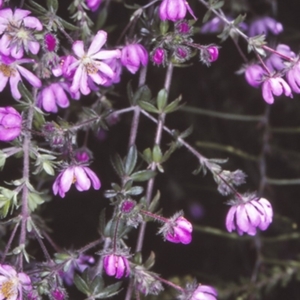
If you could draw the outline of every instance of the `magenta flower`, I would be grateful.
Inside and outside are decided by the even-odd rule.
[[[210,61],[208,62],[213,62],[217,60],[219,55],[218,47],[214,46],[209,46],[207,49],[207,50],[209,53],[210,54],[208,60]]]
[[[86,0],[86,3],[90,10],[94,12],[95,11],[99,8],[100,5],[102,0]]]
[[[242,198],[242,200],[237,198],[228,204],[232,205],[228,212],[226,219],[226,227],[229,232],[231,232],[236,229],[239,235],[243,235],[244,232],[252,236],[256,234],[257,227],[262,230],[266,230],[272,221],[273,213],[272,207],[269,201],[264,198],[256,198],[250,195]]]
[[[194,291],[188,300],[216,300],[217,298],[217,290],[210,286],[204,285],[199,284],[199,285]]]
[[[263,83],[262,88],[262,94],[265,101],[269,104],[273,104],[274,102],[274,98],[273,93],[275,96],[279,96],[283,94],[288,97],[293,98],[292,92],[290,87],[286,82],[285,80],[280,77],[271,77],[266,79]]]
[[[35,61],[31,59],[22,59],[16,60],[6,56],[0,54],[0,92],[2,92],[6,85],[9,79],[11,93],[15,99],[20,99],[21,95],[18,89],[18,84],[21,79],[20,74],[26,78],[29,83],[33,86],[37,88],[41,87],[41,82],[39,78],[19,64],[26,63],[30,63]]]
[[[291,88],[294,92],[299,94],[300,92],[300,61],[298,60],[289,70],[286,74],[286,78]]]
[[[263,69],[260,65],[254,64],[247,66],[247,67],[245,71],[245,77],[248,84],[254,87],[258,87],[261,84],[263,76],[265,73]]]
[[[58,106],[62,108],[65,108],[69,106],[69,101],[67,96],[66,91],[70,93],[72,98],[75,97],[75,99],[79,99],[78,95],[75,94],[70,92],[68,84],[63,82],[56,82],[58,83],[53,83],[42,89],[39,93],[37,97],[37,102],[38,106],[43,108],[46,112],[51,112],[56,113],[58,110]]]
[[[20,135],[22,126],[22,118],[20,114],[12,107],[0,107],[0,140],[3,141],[9,141],[13,140]]]
[[[183,217],[177,214],[175,216],[169,219],[160,230],[159,233],[163,233],[164,238],[169,241],[175,243],[189,244],[190,243],[192,239],[192,235],[191,234],[193,229],[191,223]]]
[[[106,78],[106,82],[102,85],[105,86],[111,86],[112,84],[119,83],[122,71],[122,65],[120,61],[120,59],[112,58],[114,59],[109,59],[104,61],[113,71],[114,72],[114,76],[112,78],[108,77]]]
[[[164,63],[166,55],[166,51],[162,48],[157,48],[153,50],[152,55],[151,57],[153,62],[158,65],[160,65]]]
[[[140,44],[129,44],[131,45],[124,46],[121,53],[121,61],[122,65],[126,67],[132,74],[135,74],[138,70],[140,66],[141,65],[146,66],[148,62],[148,54],[146,49]]]
[[[99,30],[93,39],[91,44],[87,52],[84,51],[84,45],[83,41],[74,41],[72,48],[77,58],[74,62],[69,65],[67,72],[69,74],[74,70],[76,70],[73,79],[72,85],[69,89],[73,92],[76,92],[80,90],[82,94],[86,95],[90,93],[90,88],[88,85],[88,79],[90,79],[95,83],[99,85],[103,85],[107,81],[107,77],[113,78],[114,73],[110,66],[103,62],[103,60],[108,59],[115,58],[119,58],[121,54],[119,50],[100,50],[105,43],[107,39],[107,34],[105,31]]]
[[[56,52],[58,49],[58,41],[55,35],[51,34],[52,33],[48,33],[44,35],[44,49],[47,51],[52,52]]]
[[[32,289],[31,281],[28,275],[24,273],[17,273],[15,269],[9,265],[0,265],[0,299],[15,300],[19,300],[24,299],[23,296],[23,291],[24,289],[27,293],[28,292]]]
[[[62,198],[65,197],[65,193],[68,192],[72,184],[74,183],[77,190],[80,191],[84,191],[89,190],[92,184],[93,188],[97,190],[100,189],[101,185],[100,181],[95,173],[89,168],[84,166],[77,165],[75,166],[70,166],[65,169],[59,174],[54,183],[52,188],[55,195],[59,194]]]
[[[66,293],[60,289],[57,288],[51,292],[52,299],[55,300],[65,300],[66,298]]]
[[[287,67],[286,66],[284,63],[284,61],[285,61],[283,57],[275,53],[272,53],[268,59],[265,62],[270,71],[280,71]],[[291,50],[289,46],[283,44],[279,44],[276,48],[276,51],[281,54],[285,55],[288,59],[295,58],[296,56],[296,54],[292,51]]]
[[[274,19],[266,16],[264,17],[257,18],[249,25],[248,34],[251,37],[258,35],[265,34],[267,35],[270,32],[275,35],[277,35],[283,31],[283,27],[281,23],[278,22]]]
[[[159,8],[159,16],[162,21],[169,20],[175,22],[184,19],[188,10],[194,19],[197,19],[187,1],[183,0],[163,0]]]
[[[107,275],[109,276],[113,276],[118,279],[122,278],[123,277],[128,277],[130,272],[130,269],[128,260],[125,256],[113,254],[112,254],[105,256],[103,260],[103,266]]]
[[[41,23],[36,17],[28,16],[31,12],[27,10],[17,9],[13,12],[10,8],[0,10],[0,34],[4,34],[0,40],[0,52],[8,57],[10,55],[15,58],[19,58],[23,57],[24,51],[29,52],[33,54],[37,54],[40,48],[40,44],[36,40],[33,34],[33,30],[41,31],[43,27]]]

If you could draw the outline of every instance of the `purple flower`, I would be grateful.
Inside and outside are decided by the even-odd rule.
[[[270,32],[275,35],[277,35],[283,31],[283,27],[281,23],[278,22],[274,19],[266,16],[264,17],[257,18],[249,25],[248,34],[251,37],[258,35],[265,34],[267,35]]]
[[[244,233],[251,235],[255,235],[257,228],[262,230],[266,230],[272,221],[273,213],[272,207],[269,201],[264,198],[256,198],[250,195],[242,198],[244,199],[236,199],[230,202],[232,206],[229,210],[226,219],[226,227],[229,232],[233,232],[231,231],[236,230],[240,236]]]
[[[294,92],[299,94],[300,92],[300,61],[298,60],[289,70],[286,74],[286,78],[291,88]]]
[[[70,265],[69,263],[69,268],[61,274],[60,275],[63,279],[68,286],[69,284],[69,286],[73,284],[75,272],[77,271],[81,273],[88,267],[94,264],[95,263],[95,259],[92,256],[80,254],[78,258],[72,261]]]
[[[20,114],[12,107],[0,107],[0,140],[3,141],[9,141],[13,140],[20,135],[21,131],[22,123],[22,118]]]
[[[173,21],[174,22],[184,19],[186,15],[187,9],[191,15],[192,15],[194,19],[197,19],[194,14],[192,10],[186,0],[163,0],[159,8],[159,16],[162,21],[169,20]]]
[[[124,46],[121,53],[121,61],[122,65],[126,67],[132,74],[135,74],[138,70],[140,66],[141,65],[146,66],[148,62],[148,54],[146,49],[140,44],[129,44],[131,45]]]
[[[119,83],[120,81],[120,77],[122,70],[122,65],[120,61],[120,59],[113,58],[113,59],[104,60],[105,63],[113,70],[114,74],[115,75],[111,78],[107,77],[106,79],[107,81],[102,85],[105,86],[111,86],[112,84]]]
[[[276,96],[281,96],[284,92],[285,96],[287,96],[291,98],[293,98],[292,92],[290,87],[286,82],[285,80],[280,77],[271,77],[266,79],[263,83],[262,88],[262,94],[265,101],[269,104],[273,104],[274,102],[274,98],[273,94]]]
[[[20,74],[26,78],[29,83],[33,86],[37,88],[41,87],[41,82],[39,78],[19,64],[33,62],[35,61],[31,59],[22,59],[16,60],[6,56],[0,54],[0,92],[2,92],[6,85],[9,80],[11,92],[15,99],[20,99],[21,95],[18,89],[18,84],[21,79]]]
[[[281,56],[275,53],[272,53],[268,59],[265,62],[270,71],[280,71],[285,68],[286,68],[286,65],[284,63],[284,58]],[[279,44],[276,48],[276,51],[281,54],[285,56],[289,59],[297,57],[296,56],[296,54],[292,51],[291,50],[289,46],[283,44]]]
[[[71,71],[76,69],[73,79],[72,85],[69,89],[73,92],[76,92],[80,90],[81,93],[85,95],[89,94],[91,90],[88,85],[88,77],[95,83],[99,85],[103,85],[107,81],[107,77],[112,78],[114,77],[114,73],[110,66],[102,61],[106,59],[116,58],[120,58],[120,50],[100,50],[105,43],[107,39],[107,34],[105,31],[99,30],[93,39],[91,44],[87,52],[85,52],[84,47],[83,41],[74,41],[72,48],[77,58],[74,62],[69,65],[67,72],[69,75]]]
[[[108,276],[113,276],[118,279],[119,279],[123,277],[128,277],[130,272],[130,269],[128,260],[125,256],[113,254],[111,254],[104,257],[103,264],[105,271]]]
[[[183,217],[181,216],[175,215],[174,217],[170,218],[168,222],[164,225],[160,231],[161,232],[162,232],[166,240],[175,243],[189,244],[190,243],[192,239],[192,235],[191,234],[193,229],[191,223]]]
[[[55,195],[59,194],[62,198],[65,197],[65,193],[68,192],[72,184],[74,183],[77,190],[80,191],[84,191],[89,190],[92,184],[93,188],[97,190],[100,189],[101,185],[100,181],[97,176],[90,168],[83,166],[78,165],[76,166],[70,166],[65,169],[59,174],[54,183],[52,188]]]
[[[69,101],[64,88],[68,88],[66,84],[62,82],[56,82],[58,83],[53,83],[46,87],[42,89],[39,93],[37,97],[37,102],[39,107],[41,107],[47,112],[51,112],[56,113],[58,110],[58,106],[62,108],[65,108],[69,106]]]
[[[163,48],[157,48],[153,50],[152,55],[151,57],[153,62],[158,65],[159,65],[163,64],[165,60],[166,52]]]
[[[13,12],[10,8],[7,8],[0,10],[0,34],[4,34],[0,40],[0,52],[6,56],[10,55],[15,58],[19,58],[23,57],[24,51],[28,52],[28,50],[33,54],[37,54],[40,48],[40,46],[33,35],[33,30],[41,31],[43,27],[41,23],[36,17],[28,16],[31,12],[27,10],[17,9]]]
[[[260,65],[255,64],[247,66],[245,73],[245,77],[248,84],[254,87],[258,87],[261,84],[263,76],[265,73],[263,69]]]
[[[219,55],[218,47],[214,46],[209,46],[207,49],[207,50],[209,53],[210,54],[208,60],[210,61],[208,62],[213,62],[217,60]]]
[[[51,294],[52,298],[50,299],[57,300],[62,300],[66,299],[66,295],[65,292],[60,289],[57,288],[51,292]]]
[[[94,12],[95,11],[99,8],[100,5],[102,0],[86,0],[86,3],[90,10]]]
[[[217,298],[217,290],[210,286],[204,285],[199,284],[199,285],[194,291],[188,300],[216,300]]]
[[[31,281],[28,275],[24,273],[17,273],[15,269],[9,265],[0,265],[0,299],[14,300],[18,300],[23,299],[23,290],[24,290],[28,292],[32,289]]]

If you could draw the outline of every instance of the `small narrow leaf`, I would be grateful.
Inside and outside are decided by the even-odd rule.
[[[167,97],[168,95],[166,90],[165,89],[161,89],[158,94],[157,99],[157,106],[159,110],[159,111],[163,111],[167,103]]]
[[[124,176],[125,174],[125,170],[123,162],[121,158],[118,154],[116,154],[111,158],[111,162],[115,170],[120,177]]]
[[[133,171],[135,167],[137,159],[137,153],[136,146],[134,145],[132,145],[129,150],[128,154],[126,158],[125,165],[125,171],[127,175],[130,175]]]
[[[134,173],[130,176],[133,181],[145,181],[149,180],[149,179],[154,177],[156,174],[156,172],[155,171],[147,170],[142,170],[144,171],[139,171],[135,173]]]
[[[138,103],[141,108],[147,111],[154,113],[159,113],[159,110],[152,104],[148,102],[140,101]]]

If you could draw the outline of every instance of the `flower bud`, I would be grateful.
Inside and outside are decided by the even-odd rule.
[[[187,34],[191,33],[191,27],[188,22],[183,20],[184,21],[180,21],[176,23],[175,27],[175,31],[178,33],[183,34]]]
[[[56,52],[58,49],[58,41],[55,35],[51,34],[52,33],[48,33],[44,35],[44,50],[47,51],[52,52]]]
[[[247,67],[245,73],[245,77],[248,84],[254,87],[258,87],[261,83],[264,72],[263,68],[259,65],[254,64]]]
[[[159,65],[163,64],[165,59],[166,53],[166,51],[162,48],[157,48],[153,50],[152,55],[152,60],[155,64]]]
[[[102,0],[86,0],[86,3],[90,10],[94,12],[95,11],[99,8],[100,5]]]
[[[22,123],[22,118],[20,114],[12,107],[0,107],[0,140],[3,141],[11,141],[13,140],[20,135],[21,131]]]
[[[104,257],[103,264],[105,271],[108,276],[113,276],[118,279],[129,276],[130,270],[129,264],[127,258],[124,256],[113,254],[111,254]]]
[[[207,50],[208,51],[210,55],[208,59],[210,61],[208,62],[213,62],[217,60],[219,55],[218,47],[214,46],[210,46],[212,47],[208,47]]]

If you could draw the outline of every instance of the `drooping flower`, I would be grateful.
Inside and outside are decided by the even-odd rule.
[[[275,35],[277,35],[283,31],[283,27],[281,23],[278,22],[274,19],[270,17],[266,16],[262,17],[261,17],[254,19],[250,25],[249,24],[248,35],[251,37],[258,35],[265,34],[267,35],[270,32]]]
[[[186,0],[163,0],[160,5],[159,10],[159,16],[162,21],[169,20],[175,22],[184,19],[188,10],[191,15],[192,15],[194,19],[197,19],[194,14],[191,8]]]
[[[95,11],[98,9],[102,1],[103,0],[86,0],[86,3],[90,10],[94,12]]]
[[[22,118],[20,114],[12,107],[0,107],[0,140],[3,141],[9,141],[13,140],[20,135],[21,131],[22,123]]]
[[[272,53],[266,60],[265,63],[271,72],[272,71],[280,71],[287,67],[286,66],[284,62],[285,62],[284,58],[276,53]],[[296,54],[291,50],[289,46],[283,44],[279,44],[276,48],[276,52],[277,52],[285,56],[289,59],[295,58],[296,56]]]
[[[17,300],[24,299],[23,296],[23,291],[25,291],[29,292],[32,288],[31,281],[28,275],[24,273],[17,273],[15,269],[12,266],[8,265],[0,265],[0,299],[13,300]]]
[[[252,236],[256,234],[257,228],[262,230],[266,230],[272,221],[273,216],[273,212],[272,207],[269,201],[264,198],[258,198],[250,195],[248,196],[243,196],[242,199],[237,198],[228,203],[233,206],[231,206],[226,217],[226,227],[229,232],[231,232],[236,229],[239,235],[243,235],[244,232]]]
[[[39,78],[25,68],[20,65],[26,63],[31,63],[35,61],[31,59],[22,59],[16,60],[4,55],[0,55],[0,92],[2,92],[6,85],[9,80],[11,92],[15,99],[20,99],[21,95],[18,89],[18,84],[21,80],[20,74],[26,78],[29,83],[33,86],[37,88],[41,87],[41,82]]]
[[[300,62],[298,59],[292,66],[286,74],[286,78],[291,88],[294,92],[299,94],[300,92]]]
[[[190,243],[192,239],[192,235],[191,234],[193,230],[192,225],[189,221],[184,218],[181,214],[176,214],[171,218],[163,225],[159,231],[159,233],[162,233],[165,239],[171,242],[176,243],[188,244]]]
[[[216,289],[210,286],[204,285],[199,284],[197,288],[195,289],[190,298],[187,299],[190,300],[216,300],[217,298],[217,293]]]
[[[68,66],[67,73],[70,74],[74,70],[76,70],[74,74],[73,80],[70,89],[72,92],[76,92],[80,90],[82,94],[86,95],[90,93],[90,88],[88,85],[88,79],[90,78],[95,84],[102,85],[107,81],[107,77],[113,78],[114,73],[110,66],[102,60],[114,58],[119,58],[121,54],[120,50],[100,50],[105,43],[107,39],[107,34],[105,31],[99,30],[93,39],[91,44],[87,52],[85,52],[84,47],[83,41],[74,41],[72,48],[77,58]]]
[[[166,51],[162,48],[159,47],[159,48],[154,49],[151,55],[152,60],[155,64],[160,65],[164,63],[166,55]]]
[[[3,35],[0,40],[0,52],[8,57],[10,55],[15,58],[23,58],[24,50],[33,54],[37,54],[40,48],[40,44],[36,40],[33,34],[33,30],[41,31],[43,28],[42,24],[36,17],[28,16],[31,12],[27,10],[17,9],[13,12],[10,8],[0,10],[0,34],[4,34]]]
[[[130,268],[128,260],[126,256],[114,254],[109,254],[104,257],[103,262],[103,266],[105,271],[108,276],[113,276],[118,279],[122,278],[123,277],[128,277],[130,272]]]
[[[65,193],[68,192],[72,184],[74,183],[77,190],[80,191],[84,191],[89,190],[92,184],[93,188],[97,190],[100,189],[101,185],[100,181],[95,173],[89,168],[85,166],[75,165],[68,167],[61,172],[56,179],[53,185],[53,192],[55,195],[59,194],[62,198],[65,197]]]
[[[141,65],[146,66],[148,62],[148,54],[146,49],[140,44],[129,44],[131,45],[124,46],[122,50],[121,58],[121,62],[123,66],[124,66],[133,74],[135,74],[138,70],[140,66]]]
[[[247,66],[246,70],[245,71],[245,77],[248,84],[254,87],[258,87],[262,82],[263,75],[265,74],[264,70],[263,69],[260,65],[254,64]]]
[[[292,92],[290,87],[286,82],[285,80],[280,77],[269,77],[263,82],[262,87],[262,94],[265,101],[269,104],[273,104],[274,102],[274,96],[272,95],[279,96],[283,94],[283,93],[288,97],[293,98]]]

